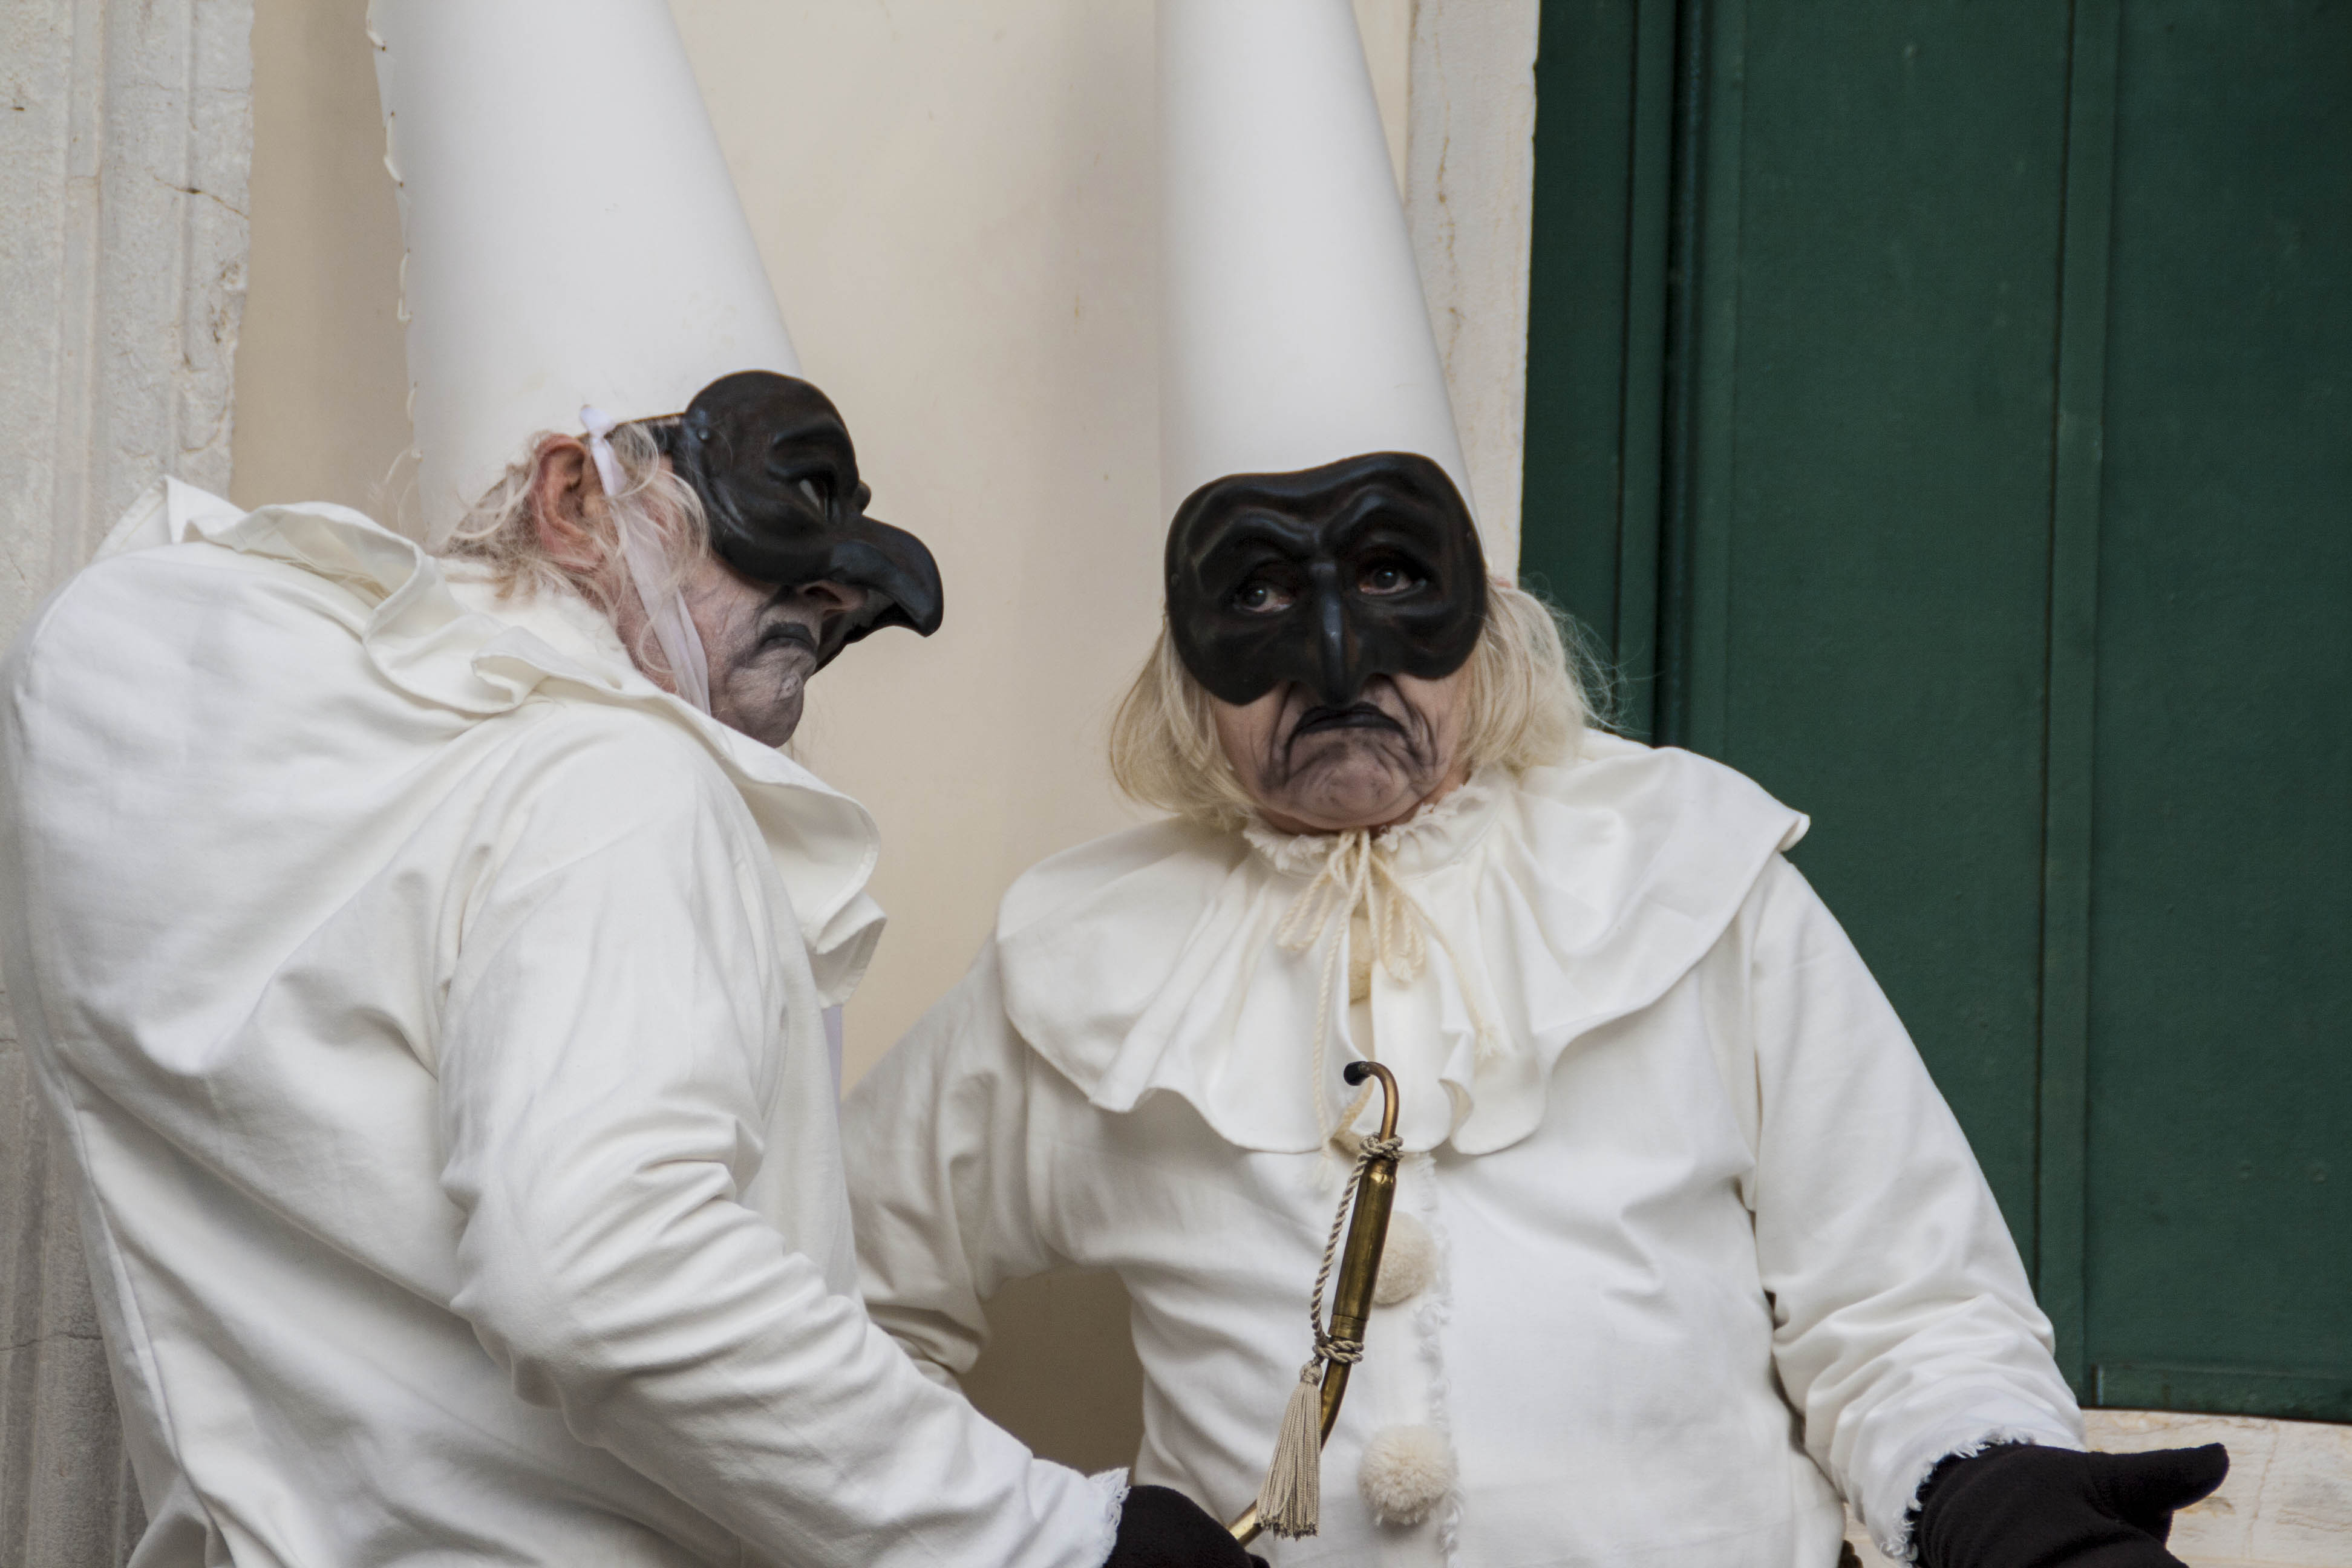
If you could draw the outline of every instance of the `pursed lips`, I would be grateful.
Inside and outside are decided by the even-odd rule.
[[[763,628],[758,644],[759,651],[762,653],[773,647],[786,643],[795,644],[812,655],[818,651],[816,637],[807,627],[795,621],[779,620]]]
[[[1360,701],[1342,707],[1318,705],[1307,709],[1291,731],[1289,742],[1293,743],[1310,734],[1334,730],[1355,728],[1373,728],[1385,729],[1401,736],[1406,734],[1403,726],[1394,718],[1369,701]]]

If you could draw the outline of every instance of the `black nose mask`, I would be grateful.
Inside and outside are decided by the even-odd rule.
[[[1331,708],[1352,704],[1375,674],[1441,679],[1461,668],[1476,646],[1486,614],[1486,572],[1476,531],[1461,495],[1443,468],[1423,455],[1372,453],[1293,473],[1234,475],[1204,484],[1181,505],[1171,526],[1166,554],[1167,605],[1174,644],[1188,670],[1218,700],[1239,706],[1255,700],[1285,680],[1297,682]]]
[[[752,370],[724,376],[700,390],[682,416],[646,423],[677,473],[695,489],[705,508],[712,550],[737,570],[757,581],[785,586],[828,581],[861,587],[872,596],[866,613],[851,623],[842,641],[823,652],[825,662],[845,645],[885,626],[905,626],[929,637],[941,623],[943,605],[939,569],[927,548],[912,534],[866,515],[871,490],[860,481],[854,447],[843,419],[825,395],[803,380]]]

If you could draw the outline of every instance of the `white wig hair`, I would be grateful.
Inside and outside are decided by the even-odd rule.
[[[652,435],[642,425],[621,425],[608,437],[623,478],[618,493],[606,493],[599,479],[591,489],[580,521],[598,545],[598,566],[586,569],[556,561],[541,539],[533,484],[540,452],[556,432],[540,432],[484,496],[468,509],[441,548],[442,556],[478,563],[502,596],[527,601],[543,592],[575,592],[617,623],[617,595],[627,592],[628,574],[610,569],[619,561],[620,531],[625,522],[660,541],[661,579],[637,586],[655,599],[676,593],[709,550],[707,524],[700,498],[669,466]],[[667,669],[649,622],[630,651],[642,668]]]
[[[1571,622],[1537,595],[1505,579],[1491,578],[1486,620],[1469,662],[1462,757],[1471,772],[1496,766],[1513,773],[1568,761],[1587,724],[1599,724],[1590,682],[1597,671]],[[1158,639],[1116,712],[1110,731],[1109,759],[1113,778],[1123,792],[1141,804],[1227,831],[1252,820],[1256,810],[1218,741],[1211,696],[1184,667],[1163,621]]]

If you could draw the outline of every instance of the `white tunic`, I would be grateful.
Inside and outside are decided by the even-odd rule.
[[[81,1179],[80,1218],[150,1531],[139,1568],[465,1564],[1099,1564],[1110,1546],[1116,1489],[1040,1461],[913,1370],[857,1304],[821,1014],[856,984],[882,923],[864,889],[877,849],[868,815],[782,756],[693,712],[637,673],[604,620],[575,597],[506,605],[358,515],[331,506],[236,510],[180,485],[151,492],[93,564],[48,602],[0,670],[0,946],[23,1038]]]
[[[1933,1460],[2000,1435],[2079,1447],[2082,1428],[2007,1231],[1961,1133],[1887,1004],[1834,921],[1784,858],[1805,823],[1738,774],[1689,754],[1590,735],[1573,766],[1478,780],[1381,841],[1400,882],[1443,939],[1410,982],[1376,965],[1351,1008],[1348,962],[1276,940],[1331,842],[1158,824],[1051,858],[1016,882],[971,974],[851,1096],[845,1129],[869,1308],[917,1355],[952,1373],[971,1365],[986,1331],[981,1304],[1007,1279],[1068,1264],[1113,1268],[1127,1284],[1146,1383],[1139,1478],[1181,1487],[1229,1516],[1253,1499],[1309,1340],[1305,1310],[1343,1163],[1323,1151],[1313,1066],[1318,987],[1332,975],[1324,1119],[1340,1113],[1339,1066],[1369,1050],[1399,1074],[1404,1107],[1399,1203],[1437,1242],[1438,1277],[1413,1298],[1378,1310],[1326,1462],[1321,1534],[1259,1546],[1280,1563],[1829,1568],[1839,1549],[1842,1491],[1889,1543]],[[1394,1426],[1434,1427],[1452,1445],[1459,1483],[1421,1524],[1379,1525],[1357,1489],[1366,1442]]]

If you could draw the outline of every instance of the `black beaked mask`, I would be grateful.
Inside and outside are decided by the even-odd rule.
[[[699,391],[681,416],[644,422],[679,476],[694,488],[705,509],[711,547],[726,563],[753,580],[784,586],[826,581],[858,586],[882,601],[851,627],[842,646],[885,626],[906,626],[927,637],[939,628],[944,609],[937,563],[918,537],[865,514],[871,491],[859,479],[854,447],[842,417],[823,393],[807,382],[769,372],[749,370],[722,377]]]
[[[1297,681],[1330,708],[1354,703],[1370,677],[1388,673],[1438,679],[1462,668],[1477,644],[1486,614],[1486,570],[1476,530],[1459,491],[1443,468],[1423,455],[1382,451],[1292,473],[1229,475],[1199,488],[1180,506],[1171,525],[1166,553],[1166,603],[1174,645],[1187,669],[1217,700],[1238,706],[1254,701],[1283,681]]]

